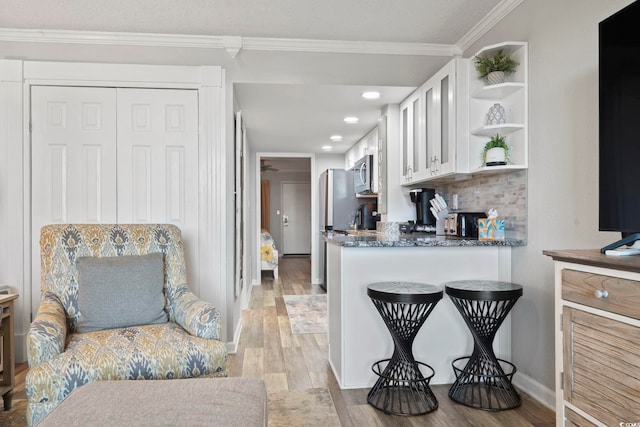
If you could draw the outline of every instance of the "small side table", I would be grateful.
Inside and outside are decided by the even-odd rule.
[[[368,286],[367,293],[384,321],[394,341],[394,351],[391,359],[379,360],[371,368],[379,378],[368,394],[367,403],[388,414],[399,415],[421,415],[437,409],[438,402],[428,384],[435,373],[429,365],[415,360],[412,351],[412,344],[420,328],[443,295],[442,289],[433,285],[403,282],[379,282]],[[421,367],[428,372],[426,376],[421,372]],[[386,368],[382,369],[386,362]]]
[[[15,369],[14,338],[14,301],[18,298],[18,294],[10,294],[6,295],[0,295],[0,307],[2,310],[0,324],[0,335],[2,338],[2,346],[3,364],[2,379],[0,382],[0,395],[3,397],[4,409],[6,411],[11,409],[14,384]]]
[[[510,381],[517,370],[514,364],[496,357],[493,348],[493,341],[500,326],[518,299],[523,293],[522,286],[506,282],[469,280],[445,283],[445,291],[459,311],[470,330],[474,340],[474,349],[471,356],[456,359],[451,363],[457,379],[449,390],[449,396],[452,400],[473,408],[494,411],[510,409],[520,406],[522,399]]]

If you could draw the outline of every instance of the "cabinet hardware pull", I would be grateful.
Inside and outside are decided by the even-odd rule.
[[[595,297],[600,299],[603,298],[608,298],[608,291],[606,290],[596,290],[595,293]]]

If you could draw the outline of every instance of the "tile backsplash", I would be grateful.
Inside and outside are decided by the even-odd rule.
[[[491,208],[497,209],[498,215],[505,218],[505,233],[507,238],[527,240],[527,170],[517,172],[493,175],[480,175],[468,180],[437,185],[435,190],[444,197],[449,207],[453,207],[453,195],[458,194],[458,211],[477,212],[486,212]]]

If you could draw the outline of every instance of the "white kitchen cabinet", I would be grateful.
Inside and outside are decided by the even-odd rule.
[[[455,58],[435,74],[401,104],[401,145],[402,153],[401,184],[408,185],[443,177],[459,172],[464,173],[468,168],[468,79],[469,59]]]
[[[614,257],[603,255],[597,250],[543,251],[555,261],[555,327],[556,393],[556,426],[615,426],[635,422],[640,412],[640,380],[637,374],[640,359],[637,350],[640,345],[640,313],[637,308],[640,303],[640,261],[634,257]]]
[[[526,42],[505,42],[485,47],[476,53],[476,57],[492,54],[500,50],[509,55],[519,64],[513,74],[506,76],[505,83],[494,85],[487,85],[485,81],[477,77],[476,71],[472,70],[469,86],[470,90],[469,109],[469,126],[470,130],[469,145],[469,172],[474,173],[493,172],[506,172],[513,170],[526,169],[528,165],[528,140],[527,135],[528,101],[528,59]],[[506,137],[507,143],[510,147],[510,158],[507,165],[487,167],[483,165],[482,154],[485,144],[496,134]],[[500,104],[504,108],[506,116],[504,124],[491,124],[488,120],[489,111],[495,104]]]

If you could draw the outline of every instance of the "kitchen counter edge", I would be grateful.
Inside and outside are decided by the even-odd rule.
[[[328,243],[344,247],[352,248],[375,247],[455,247],[468,246],[472,247],[495,246],[525,246],[528,241],[519,239],[489,240],[468,239],[462,238],[445,236],[425,235],[408,234],[390,235],[380,234],[363,236],[332,233],[322,233],[324,240]]]

